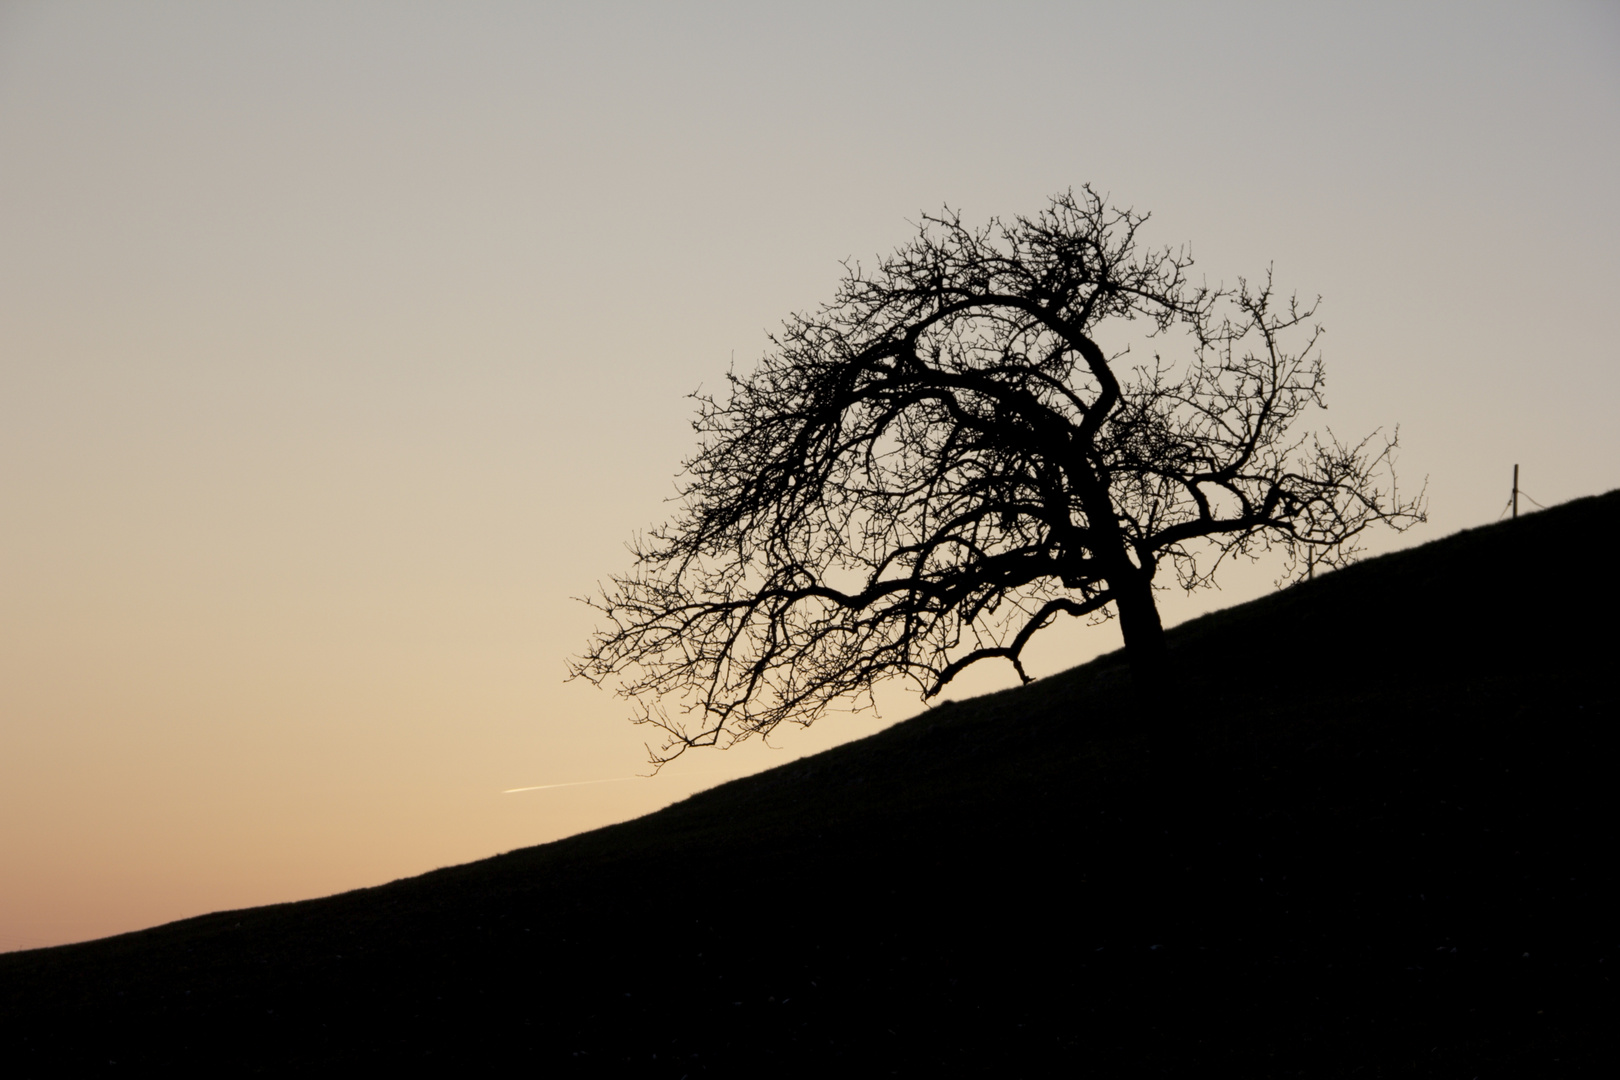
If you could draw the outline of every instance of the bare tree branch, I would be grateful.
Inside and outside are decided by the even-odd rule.
[[[1118,615],[1137,681],[1146,687],[1170,678],[1153,590],[1163,565],[1186,590],[1207,586],[1225,559],[1282,549],[1285,581],[1348,561],[1372,524],[1405,528],[1423,519],[1423,497],[1401,498],[1392,469],[1396,440],[1374,435],[1353,444],[1290,433],[1302,413],[1324,403],[1316,304],[1275,294],[1271,274],[1227,288],[1192,283],[1186,250],[1142,248],[1137,235],[1147,216],[1112,207],[1088,187],[1056,197],[1041,214],[969,229],[952,210],[923,218],[916,237],[869,270],[851,263],[832,302],[789,319],[756,371],[729,374],[724,395],[697,394],[700,450],[686,465],[676,517],[634,543],[635,566],[589,601],[607,620],[572,673],[638,701],[637,720],[664,731],[658,762],[694,746],[727,744],[790,720],[806,724],[837,702],[869,703],[877,682],[899,676],[930,697],[972,663],[1005,659],[1026,679],[1020,655],[1031,637],[1058,616]],[[1126,367],[1132,335],[1155,350],[1151,362]],[[1127,341],[1111,356],[1100,341]]]

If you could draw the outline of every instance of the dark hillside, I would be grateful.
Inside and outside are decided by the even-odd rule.
[[[1616,576],[1590,554],[1620,534],[1620,493],[1610,493],[1368,562],[1172,631],[1184,710],[1145,732],[1116,656],[1018,690],[940,707],[873,737],[700,795],[648,818],[386,886],[295,904],[217,914],[102,941],[0,956],[0,1041],[11,1075],[140,1070],[315,1072],[410,1061],[520,1065],[533,1072],[686,1076],[807,1072],[1153,1075],[1510,1077],[1612,1075],[1619,937],[1614,911]]]

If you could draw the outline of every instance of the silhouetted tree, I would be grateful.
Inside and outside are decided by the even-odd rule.
[[[635,567],[592,602],[608,619],[573,672],[638,701],[637,719],[666,731],[661,761],[691,746],[730,742],[790,719],[807,723],[838,698],[867,703],[877,680],[902,675],[931,697],[970,663],[1001,657],[1028,681],[1020,657],[1031,636],[1058,616],[1118,617],[1135,683],[1150,690],[1170,674],[1153,584],[1166,564],[1185,590],[1208,585],[1223,558],[1279,547],[1286,553],[1284,579],[1347,561],[1364,529],[1378,521],[1401,529],[1423,519],[1422,498],[1401,499],[1391,469],[1395,440],[1372,437],[1350,444],[1289,431],[1302,410],[1322,403],[1323,375],[1313,305],[1276,297],[1270,280],[1216,288],[1190,281],[1188,252],[1138,246],[1143,214],[1112,208],[1090,188],[1056,197],[1040,215],[970,229],[954,211],[924,218],[915,238],[869,270],[853,263],[830,305],[791,317],[756,371],[731,375],[723,397],[698,393],[701,448],[687,464],[679,513],[633,545]],[[1129,363],[1131,333],[1151,356]]]

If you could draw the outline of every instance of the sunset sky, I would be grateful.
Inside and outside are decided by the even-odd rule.
[[[624,702],[563,676],[595,623],[576,598],[628,564],[624,541],[666,515],[680,461],[694,449],[689,394],[757,358],[784,315],[830,298],[844,258],[870,259],[908,237],[919,214],[950,204],[972,220],[1039,210],[1051,194],[1086,182],[1152,215],[1152,240],[1188,244],[1212,282],[1274,270],[1281,286],[1321,297],[1331,412],[1312,421],[1348,436],[1400,424],[1402,481],[1429,482],[1430,524],[1377,545],[1404,546],[1498,519],[1516,461],[1528,493],[1544,505],[1620,487],[1620,4],[622,4],[0,3],[0,950],[80,940],[215,910],[324,895],[534,844],[653,810],[703,787],[859,736],[921,708],[911,696],[722,753],[690,754],[653,779]],[[1032,649],[1034,673],[1047,675],[1118,646],[1113,627],[1054,629]],[[1578,546],[1566,562],[1481,581],[1511,622],[1520,589],[1603,570]],[[1222,592],[1163,601],[1168,622],[1261,594],[1278,569],[1238,567]],[[1012,683],[1000,668],[978,674],[950,696]]]

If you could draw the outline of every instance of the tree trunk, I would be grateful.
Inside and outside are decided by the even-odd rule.
[[[1156,705],[1170,695],[1171,674],[1164,632],[1149,579],[1145,572],[1137,570],[1122,581],[1110,582],[1120,620],[1126,655],[1138,695],[1144,702]]]

